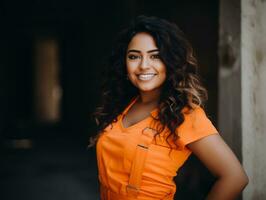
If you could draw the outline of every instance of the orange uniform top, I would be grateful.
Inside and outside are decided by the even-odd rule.
[[[184,122],[178,128],[179,137],[178,141],[179,148],[173,149],[170,153],[170,148],[163,136],[165,131],[161,133],[159,139],[154,140],[154,129],[150,129],[153,120],[152,116],[156,115],[157,110],[152,111],[150,116],[135,124],[127,128],[123,127],[122,121],[123,117],[136,100],[135,98],[118,118],[118,120],[107,127],[100,137],[97,143],[97,158],[100,186],[101,200],[131,200],[135,199],[146,200],[153,200],[158,199],[173,200],[176,189],[176,186],[173,180],[178,170],[190,156],[191,151],[185,146],[190,143],[212,134],[217,134],[217,131],[208,118],[202,108],[198,107],[189,113],[184,113]]]

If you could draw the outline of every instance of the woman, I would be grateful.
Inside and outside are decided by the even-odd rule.
[[[99,130],[97,145],[97,156],[101,196],[101,200],[123,200],[140,199],[144,200],[159,199],[173,199],[176,189],[173,179],[178,170],[193,152],[217,179],[209,193],[206,199],[225,200],[235,199],[247,185],[248,179],[244,171],[236,157],[218,134],[215,128],[207,117],[202,107],[203,103],[206,98],[206,89],[201,85],[197,72],[197,61],[193,55],[192,48],[176,25],[159,18],[139,16],[131,26],[120,33],[110,59],[105,76],[105,81],[102,93],[102,103],[95,113],[95,117]]]

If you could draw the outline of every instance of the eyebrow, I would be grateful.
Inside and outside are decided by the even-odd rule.
[[[141,53],[141,51],[139,50],[131,49],[130,51],[129,49],[127,53],[135,52],[136,53]],[[147,53],[157,52],[160,50],[158,49],[154,49],[147,51]]]

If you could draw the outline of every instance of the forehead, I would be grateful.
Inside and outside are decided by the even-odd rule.
[[[154,39],[150,34],[143,32],[139,33],[137,33],[131,40],[128,46],[128,50],[133,49],[142,51],[146,51],[154,49],[157,49],[157,47]]]

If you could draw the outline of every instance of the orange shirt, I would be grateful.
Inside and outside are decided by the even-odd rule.
[[[184,113],[185,120],[178,128],[179,139],[178,140],[179,149],[173,149],[170,154],[170,149],[163,136],[168,131],[161,132],[159,139],[154,140],[154,130],[149,128],[153,121],[152,116],[148,117],[137,123],[127,128],[123,127],[122,121],[123,117],[136,100],[135,98],[129,105],[122,114],[118,116],[118,120],[107,127],[100,137],[97,143],[97,158],[100,184],[101,188],[101,200],[134,200],[132,199],[149,200],[162,199],[173,200],[176,189],[176,186],[173,180],[178,170],[190,156],[191,152],[185,145],[212,134],[217,134],[217,131],[208,118],[202,108],[198,107],[189,113]],[[157,110],[153,110],[150,115],[156,116]]]

